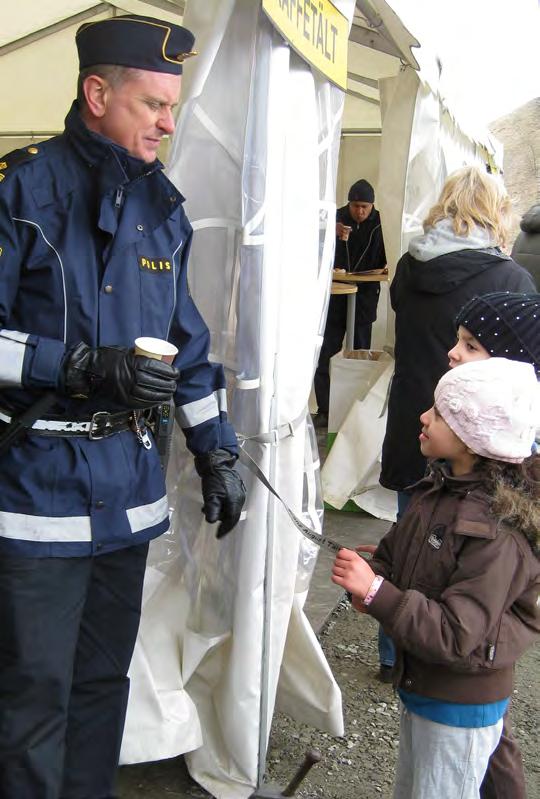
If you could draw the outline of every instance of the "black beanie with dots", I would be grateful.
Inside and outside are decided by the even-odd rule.
[[[527,294],[504,292],[496,292],[473,298],[460,311],[456,318],[456,327],[462,326],[467,329],[492,356],[532,363],[540,378],[540,294]]]

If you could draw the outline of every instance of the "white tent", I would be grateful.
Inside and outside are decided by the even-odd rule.
[[[258,0],[191,0],[186,4],[169,0],[119,0],[97,4],[82,0],[21,0],[5,22],[0,37],[0,78],[8,94],[0,110],[0,133],[4,152],[59,132],[75,91],[76,59],[73,35],[80,22],[126,11],[179,20],[185,9],[185,23],[195,31],[200,56],[186,67],[184,82],[184,103],[170,158],[169,174],[188,198],[187,209],[195,230],[190,269],[190,288],[212,332],[212,357],[226,364],[231,414],[237,430],[249,439],[245,447],[300,519],[319,532],[322,525],[316,446],[306,408],[322,333],[331,272],[336,196],[366,168],[373,170],[391,267],[421,215],[421,204],[436,190],[446,170],[464,159],[493,156],[491,144],[464,134],[441,104],[432,75],[420,76],[410,47],[416,43],[384,0],[334,2],[351,21],[348,92],[345,105],[339,189],[336,181],[343,96],[287,46],[262,14]],[[263,777],[266,746],[274,706],[337,735],[342,729],[340,694],[303,610],[317,548],[303,540],[280,504],[246,472],[250,498],[239,529],[219,544],[201,519],[199,483],[178,436],[168,474],[172,516],[171,532],[152,544],[145,588],[143,621],[132,668],[132,691],[123,750],[124,762],[163,758],[186,752],[191,774],[216,797],[246,797]]]
[[[301,520],[320,532],[320,501],[313,433],[306,411],[328,287],[333,245],[334,200],[342,93],[310,70],[273,29],[257,3],[221,0],[211,8],[187,7],[186,22],[196,33],[204,56],[186,82],[183,108],[171,154],[169,174],[188,196],[187,210],[195,229],[189,287],[211,329],[213,356],[224,363],[229,380],[232,418],[238,432],[247,437],[246,449]],[[132,670],[135,679],[124,744],[126,760],[161,757],[191,748],[183,743],[182,718],[187,733],[201,727],[200,738],[186,759],[192,775],[217,797],[246,797],[264,774],[265,753],[274,706],[336,735],[342,734],[341,695],[302,609],[317,548],[302,540],[283,509],[260,482],[245,474],[248,491],[245,519],[233,535],[219,543],[200,520],[200,500],[178,440],[178,465],[169,470],[171,500],[175,507],[169,553],[178,554],[173,572],[154,547],[149,561],[154,593],[148,598]],[[155,730],[170,730],[169,741],[139,734],[141,722],[151,719],[139,690],[144,686],[153,689]],[[157,627],[164,610],[172,620],[171,596],[175,608],[186,607],[186,617],[170,628],[168,647]]]

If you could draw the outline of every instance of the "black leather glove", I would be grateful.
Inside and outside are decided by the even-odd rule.
[[[132,349],[119,347],[105,347],[92,348],[81,342],[64,359],[61,390],[69,396],[106,398],[127,408],[145,408],[167,402],[175,392],[180,373],[176,368],[163,361],[135,354]]]
[[[202,479],[202,490],[204,502],[203,512],[208,523],[221,522],[216,535],[219,539],[232,530],[239,520],[246,495],[245,486],[239,474],[233,467],[238,457],[223,449],[219,449],[202,455],[195,456],[195,464],[197,472]]]

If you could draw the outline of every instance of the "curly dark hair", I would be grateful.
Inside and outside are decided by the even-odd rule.
[[[483,459],[483,465],[486,476],[488,493],[492,496],[491,510],[497,518],[518,528],[525,536],[529,542],[536,556],[540,557],[540,455],[535,453],[518,465],[490,459]]]

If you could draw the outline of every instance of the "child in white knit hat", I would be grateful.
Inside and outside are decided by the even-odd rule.
[[[434,406],[421,416],[420,450],[430,459],[431,472],[416,485],[408,511],[381,541],[370,564],[352,550],[340,549],[334,564],[332,580],[353,594],[353,607],[376,618],[397,645],[394,681],[402,702],[399,757],[393,799],[477,799],[489,758],[499,742],[505,713],[513,688],[514,662],[540,634],[540,456],[530,454],[539,412],[539,390],[533,365],[500,358],[462,364],[444,375],[436,386]]]

